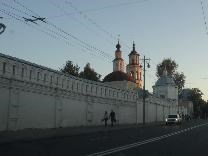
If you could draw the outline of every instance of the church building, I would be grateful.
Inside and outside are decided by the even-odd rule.
[[[103,82],[119,87],[125,89],[130,89],[141,88],[142,80],[142,72],[141,65],[139,60],[140,55],[139,54],[135,49],[135,43],[133,43],[133,48],[129,55],[129,63],[125,68],[125,62],[123,58],[122,57],[121,44],[120,46],[119,40],[116,46],[115,57],[115,58],[113,61],[113,72],[107,75],[103,80]]]

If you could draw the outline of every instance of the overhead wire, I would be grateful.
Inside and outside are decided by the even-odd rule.
[[[76,12],[83,18],[93,25],[98,29],[109,37],[114,40],[118,40],[118,39],[120,37],[116,37],[116,35],[115,35],[111,32],[110,32],[104,28],[100,25],[94,20],[85,13],[79,10],[76,6],[72,4],[72,1],[66,0],[65,1],[65,3],[69,5],[69,6],[75,10],[75,12]],[[119,41],[123,44],[128,48],[130,48],[127,44],[120,39],[119,40]],[[115,43],[110,42],[113,44]]]
[[[68,15],[68,16],[70,15],[79,14],[84,18],[86,19],[92,24],[100,30],[109,36],[113,39],[115,40],[116,38],[116,40],[119,38],[115,36],[117,35],[113,35],[113,33],[108,31],[99,25],[86,14],[85,13],[85,12],[98,11],[104,9],[112,8],[117,7],[125,6],[148,1],[150,0],[137,0],[128,2],[118,3],[110,5],[105,6],[103,7],[99,7],[86,10],[80,10],[76,7],[74,5],[73,6],[71,1],[69,1],[65,0],[65,3],[69,5],[73,8],[74,8],[75,12],[70,13],[66,13],[64,14],[65,16]],[[131,47],[127,44],[121,39],[119,39],[120,43],[121,43],[128,48],[129,48]],[[55,18],[63,16],[63,15],[59,16],[55,16]],[[52,18],[54,17],[50,17],[48,18]]]
[[[114,45],[111,41],[107,40],[104,36],[98,33],[92,29],[86,24],[82,22],[73,16],[72,15],[70,19],[72,19],[78,23],[82,26],[89,30],[89,31],[94,32],[92,33],[98,36],[102,37],[102,39],[104,39],[109,43],[112,45],[113,44]],[[67,14],[67,11],[61,7],[61,6],[56,3],[55,4],[52,0],[48,0],[49,3],[50,1],[50,5],[51,4],[57,8],[64,13]]]
[[[81,10],[82,13],[89,12],[99,11],[102,10],[111,8],[120,7],[124,6],[131,5],[144,2],[148,1],[150,0],[134,0],[134,1],[119,3],[108,5],[102,7],[98,7],[84,10]],[[64,14],[55,16],[51,17],[48,18],[58,18],[63,16],[67,16]],[[72,12],[67,14],[68,16],[71,15],[78,14],[78,12]]]
[[[16,11],[20,13],[22,13],[28,16],[32,17],[32,15],[25,12],[19,9],[12,7],[12,6],[7,4],[3,2],[1,2],[2,6],[4,6],[8,8]]]
[[[60,28],[51,22],[50,23],[47,19],[46,25],[47,24],[51,26],[60,32],[74,39],[75,41],[79,42],[79,46],[81,44],[83,48],[86,48],[87,46],[87,49],[98,53],[104,57],[109,60],[111,57],[111,56],[99,49],[89,44],[84,41],[83,41],[77,37],[71,34]],[[41,17],[41,16],[30,9],[28,8],[24,5],[16,0],[14,2],[22,7],[28,11],[34,14],[35,14],[35,16]]]
[[[21,16],[18,17],[16,14],[9,12],[3,9],[0,9],[0,13],[1,12],[6,15],[18,21],[27,25],[28,26],[33,28],[46,34],[56,39],[57,39],[57,37],[43,30],[38,28],[31,24],[30,24],[21,18]]]
[[[207,18],[205,12],[203,0],[200,0],[200,1],[202,12],[204,23],[206,34],[207,36],[208,34],[208,29],[207,22]]]
[[[65,4],[71,5],[69,6],[74,9],[76,13],[77,12],[79,14],[85,19],[92,24],[97,28],[106,34],[111,38],[113,39],[117,39],[119,38],[114,37],[116,36],[114,35],[99,25],[98,25],[96,21],[91,18],[86,14],[82,11],[80,11],[77,7],[73,5],[71,1],[67,0],[65,0]],[[122,42],[126,47],[130,48],[127,44],[119,39],[120,42]],[[140,54],[144,56],[146,54],[141,53]],[[122,5],[128,4],[126,3],[122,3]],[[146,1],[148,0],[144,0],[142,1]],[[67,14],[67,12],[64,13]]]
[[[99,25],[91,18],[86,14],[81,11],[76,7],[73,5],[71,1],[67,0],[65,0],[65,3],[70,5],[71,9],[72,8],[84,18],[94,25],[95,27],[99,29],[103,32],[107,34],[109,36],[114,39],[116,39],[116,38],[113,34],[109,32]],[[142,52],[141,54],[144,56],[144,55]],[[151,61],[153,62],[152,58]],[[128,46],[127,46],[128,48],[130,47]],[[155,63],[156,67],[157,67],[157,66]]]
[[[53,38],[60,40],[60,39],[64,41],[67,45],[77,48],[83,52],[88,53],[93,56],[98,56],[96,55],[90,51],[92,50],[87,47],[84,47],[82,44],[78,43],[83,48],[80,48],[76,46],[69,42],[69,38],[68,38],[62,34],[60,34],[60,33],[45,27],[43,28],[47,30],[45,30],[41,29],[36,27],[36,24],[35,25],[31,24],[30,24],[24,20],[23,21],[22,16],[17,15],[6,10],[2,9],[0,9],[1,12],[16,20],[25,24],[28,26],[29,26],[43,33],[44,33]],[[110,63],[112,61],[106,60]],[[24,13],[26,14],[28,13],[22,12],[20,13]],[[87,51],[83,49],[87,49],[89,51]],[[38,23],[37,25],[40,26]]]
[[[107,56],[104,52],[93,46],[92,46],[81,40],[75,36],[69,33],[68,33],[54,24],[50,22],[49,23],[48,19],[46,24],[47,24],[53,27],[60,32],[68,36],[69,36],[75,40],[80,42],[82,44],[82,47],[86,49],[90,51],[91,50],[93,49],[102,53],[99,53],[104,57],[108,58],[109,60],[109,56]],[[42,17],[36,13],[30,9],[29,9],[24,5],[16,1],[16,0],[14,1],[18,3],[17,4],[21,6],[25,9],[33,14],[34,14],[39,17]],[[47,30],[55,34],[60,36],[65,39],[68,40],[68,38],[67,37],[62,35],[59,33],[52,30]],[[20,9],[10,8],[13,9],[21,13],[23,13],[29,16],[33,16],[31,14],[25,13],[24,12],[19,10]],[[23,20],[17,19],[15,20],[19,20],[25,24],[27,24],[28,25],[28,23]],[[42,30],[41,31],[51,36],[51,34]],[[53,35],[53,39],[55,36],[56,40],[58,37]],[[71,45],[72,46],[68,41],[67,44]],[[35,27],[33,25],[29,24],[31,26]],[[86,46],[84,47],[83,46],[84,44]],[[35,28],[37,29],[36,26]],[[93,22],[92,20],[91,22]]]

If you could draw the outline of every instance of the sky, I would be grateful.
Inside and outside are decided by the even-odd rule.
[[[206,23],[208,19],[208,2],[204,0],[109,0],[28,0],[0,0],[0,18],[0,22],[7,26],[4,33],[0,35],[0,53],[6,54],[57,70],[63,67],[67,60],[71,60],[74,64],[78,64],[81,71],[88,61],[93,69],[104,77],[113,71],[113,64],[114,54],[118,38],[119,38],[124,59],[126,64],[128,64],[128,54],[132,51],[133,40],[136,45],[136,50],[140,55],[141,60],[144,56],[150,59],[150,63],[151,67],[146,70],[146,88],[152,93],[152,87],[157,80],[156,74],[156,65],[166,58],[170,58],[176,61],[179,66],[177,70],[184,73],[186,77],[185,88],[199,88],[204,94],[203,98],[208,101],[208,73],[207,69],[208,65],[208,32]],[[39,20],[35,21],[37,24],[25,20],[24,18],[34,19],[34,17],[40,17],[45,18],[46,23]]]

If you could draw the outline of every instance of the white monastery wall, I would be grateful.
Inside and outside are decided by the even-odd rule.
[[[142,99],[138,98],[136,91],[116,88],[104,83],[91,81],[71,76],[67,76],[57,71],[22,60],[12,57],[0,54],[0,131],[7,130],[15,130],[27,128],[56,128],[63,127],[82,126],[99,125],[104,124],[100,121],[103,117],[105,109],[109,114],[111,110],[114,110],[119,124],[127,124],[142,123],[143,109]],[[171,108],[175,108],[174,104],[166,100],[153,97],[149,97],[146,102],[146,122],[164,121],[164,107],[167,107],[174,112]]]

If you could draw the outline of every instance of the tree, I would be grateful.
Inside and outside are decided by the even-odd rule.
[[[195,117],[201,116],[201,111],[202,113],[203,106],[206,102],[202,99],[202,96],[203,94],[200,89],[196,88],[192,88],[190,93],[189,93],[190,95],[188,97],[189,100],[193,102],[193,106],[194,114]]]
[[[94,71],[94,69],[90,67],[90,63],[87,63],[85,67],[84,66],[84,71],[80,72],[79,77],[91,80],[96,81],[100,81],[101,75]]]
[[[176,64],[176,62],[170,58],[166,58],[168,59],[165,59],[160,63],[157,65],[157,71],[156,76],[159,77],[164,74],[163,73],[163,72],[166,67],[167,72],[169,75],[173,75],[177,69],[178,68],[178,64]]]
[[[68,60],[67,62],[66,60],[66,63],[62,69],[60,69],[60,71],[66,74],[68,74],[78,77],[79,76],[79,72],[80,66],[79,68],[77,64],[75,65],[74,66],[73,62]]]
[[[175,82],[178,87],[179,94],[181,92],[184,87],[185,81],[185,76],[182,71],[182,73],[180,73],[176,72],[173,76],[173,78]]]
[[[170,59],[172,58],[168,58],[166,59],[165,59],[160,63],[157,65],[157,69],[156,76],[159,77],[164,74],[163,73],[163,72],[166,67],[166,69],[169,76],[170,74],[173,78],[175,82],[178,87],[179,94],[181,92],[184,87],[185,81],[185,75],[182,73],[177,72],[178,65],[175,61],[175,60]]]

